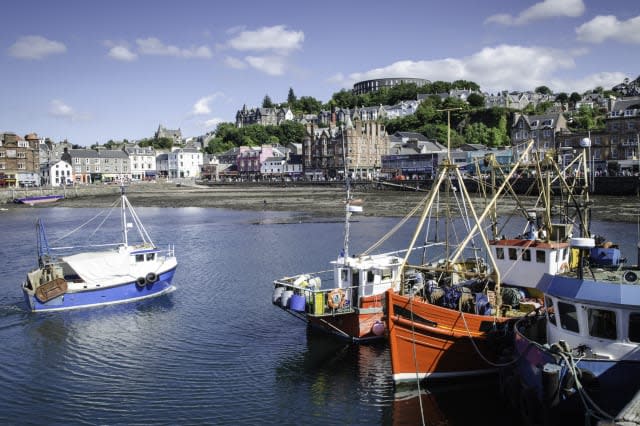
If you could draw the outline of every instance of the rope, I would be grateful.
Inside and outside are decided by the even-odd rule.
[[[52,241],[52,243],[55,243],[60,241],[66,238],[84,227],[90,223],[98,217],[104,214],[104,211],[100,211],[94,216],[88,220],[84,223],[72,230],[66,234]],[[111,212],[111,211],[119,202],[119,200],[115,200],[110,207],[109,213],[108,211],[107,213],[107,217]],[[103,219],[103,222],[99,225],[101,226],[104,221]]]
[[[511,365],[518,361],[522,355],[521,356],[510,361],[506,363],[495,363],[489,360],[482,354],[475,341],[467,324],[465,316],[463,311],[460,311],[461,316],[468,336],[477,354],[489,365],[497,368],[506,367]],[[494,318],[494,328],[496,328],[495,316]]]
[[[397,224],[389,231],[370,247],[361,254],[366,256],[376,249],[395,233],[401,227],[417,212],[428,199],[428,194]]]

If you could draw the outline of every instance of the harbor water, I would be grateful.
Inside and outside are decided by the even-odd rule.
[[[271,304],[272,280],[287,275],[327,269],[342,249],[344,224],[337,218],[319,218],[300,213],[259,211],[247,212],[205,208],[137,208],[138,213],[157,246],[175,244],[179,265],[173,283],[177,289],[169,295],[141,302],[64,312],[39,314],[27,313],[20,288],[27,271],[36,265],[35,218],[44,218],[51,246],[56,239],[97,214],[96,208],[23,208],[0,212],[0,249],[3,277],[0,281],[0,383],[0,423],[45,425],[64,424],[322,424],[490,424],[507,425],[520,423],[516,414],[508,411],[499,399],[494,380],[431,386],[395,388],[392,381],[387,343],[356,346],[308,331],[303,322]],[[358,217],[351,226],[351,254],[365,250],[398,222],[397,218]],[[593,228],[620,244],[627,257],[636,262],[636,223],[598,222]],[[385,244],[382,251],[405,247],[413,232],[410,226]],[[86,232],[75,243],[88,237]]]

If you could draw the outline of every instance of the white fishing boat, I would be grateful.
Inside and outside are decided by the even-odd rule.
[[[352,256],[349,251],[350,219],[353,212],[363,212],[363,200],[353,199],[351,195],[349,171],[346,166],[346,153],[343,136],[342,150],[346,193],[345,204],[345,222],[344,243],[338,259],[330,262],[331,266],[330,270],[318,272],[297,274],[274,280],[273,303],[306,322],[312,327],[347,340],[358,342],[384,338],[385,330],[383,320],[383,295],[398,279],[402,258],[395,253],[371,254],[367,252],[360,255]]]
[[[38,264],[36,268],[27,273],[27,278],[21,286],[29,310],[35,312],[65,310],[129,302],[157,296],[170,292],[174,289],[171,283],[177,267],[177,262],[172,245],[162,249],[155,245],[126,196],[122,186],[120,200],[120,221],[121,228],[118,232],[122,237],[122,241],[115,243],[59,247],[50,247],[43,222],[39,219],[36,224]],[[135,226],[139,238],[134,241],[129,238],[129,230]],[[75,229],[74,233],[84,229],[97,217]],[[108,216],[106,211],[102,225]],[[65,253],[56,256],[54,252]],[[117,201],[111,208],[116,208]]]

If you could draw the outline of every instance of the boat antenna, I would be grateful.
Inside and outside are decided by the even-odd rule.
[[[350,180],[349,171],[347,165],[347,158],[345,146],[344,129],[344,125],[341,125],[342,151],[342,158],[344,173],[346,191],[345,210],[345,228],[343,248],[343,257],[345,264],[349,256],[349,242],[350,224],[349,220],[351,215],[351,212],[349,207],[350,199]]]

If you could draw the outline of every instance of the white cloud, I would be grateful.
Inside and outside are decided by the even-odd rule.
[[[115,46],[111,47],[108,53],[108,56],[116,60],[128,62],[135,61],[139,56],[133,52],[126,46],[119,46]]]
[[[521,12],[516,16],[502,13],[490,16],[485,21],[485,23],[494,23],[504,25],[523,25],[533,21],[557,17],[577,17],[582,15],[585,10],[585,6],[583,0],[544,0],[541,2],[537,3]]]
[[[203,127],[207,129],[215,128],[219,123],[227,121],[221,118],[215,117],[214,117],[203,122]]]
[[[624,21],[620,21],[614,16],[608,15],[606,16],[597,16],[590,21],[583,24],[576,29],[577,39],[583,41],[593,43],[601,43],[609,39],[624,43],[636,44],[640,44],[640,16]]]
[[[285,26],[280,25],[269,27],[263,27],[253,31],[242,30],[233,38],[229,41],[229,45],[236,50],[245,51],[256,50],[254,51],[271,50],[281,52],[283,55],[292,50],[300,49],[304,40],[304,32],[287,30]]]
[[[181,48],[171,45],[166,45],[157,38],[153,37],[151,37],[144,39],[137,39],[138,50],[140,54],[166,56],[171,56],[185,58],[212,58],[212,53],[208,46],[198,46],[187,48]]]
[[[285,58],[281,56],[248,56],[244,58],[248,64],[252,67],[269,75],[276,76],[284,74],[285,66]]]
[[[225,57],[224,62],[228,67],[235,69],[245,69],[247,68],[247,64],[243,61],[239,59],[232,57],[229,56]]]
[[[72,121],[89,119],[89,115],[79,113],[72,108],[61,100],[55,99],[50,102],[49,111],[49,115],[54,117],[68,119]]]
[[[337,82],[344,86],[349,86],[358,81],[380,78],[413,76],[430,80],[454,81],[459,79],[476,82],[484,91],[492,93],[505,89],[528,90],[543,85],[559,91],[584,91],[598,86],[611,87],[620,82],[625,77],[620,73],[601,73],[578,80],[562,80],[554,77],[559,71],[576,69],[575,56],[584,54],[583,50],[573,52],[548,48],[510,45],[501,45],[494,47],[487,47],[470,56],[461,58],[447,58],[435,60],[413,61],[408,60],[395,62],[387,66],[345,76],[338,74],[331,77],[332,81]]]
[[[192,115],[206,115],[211,113],[210,103],[215,99],[222,95],[218,93],[210,95],[200,98],[193,106],[192,111]]]
[[[67,49],[63,43],[57,41],[49,40],[41,36],[33,35],[22,36],[8,49],[11,56],[22,59],[42,59],[49,55],[64,53]]]

